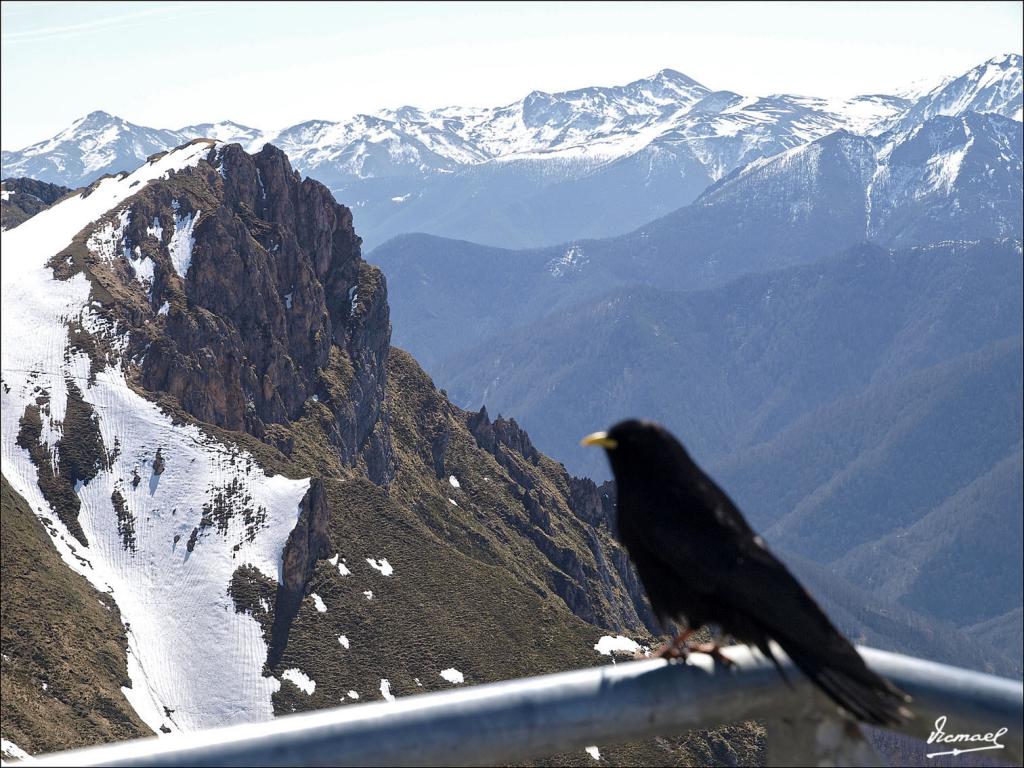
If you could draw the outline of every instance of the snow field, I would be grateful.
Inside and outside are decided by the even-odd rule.
[[[89,305],[89,282],[80,274],[66,281],[56,281],[46,263],[87,226],[153,180],[196,163],[210,151],[210,143],[196,143],[170,153],[126,176],[103,179],[89,195],[70,198],[2,235],[2,448],[2,472],[43,520],[66,564],[116,600],[127,628],[130,687],[125,694],[149,727],[187,730],[272,718],[271,695],[281,683],[260,673],[267,651],[258,623],[246,613],[236,613],[227,589],[233,570],[247,562],[277,581],[283,545],[296,520],[309,481],[266,476],[249,454],[213,440],[194,426],[179,426],[127,385],[122,369],[106,368],[90,383],[88,358],[67,352],[67,322],[76,319],[94,331],[105,326]],[[81,506],[78,518],[90,546],[82,547],[56,517],[38,489],[36,466],[16,443],[21,416],[44,390],[50,397],[42,434],[52,456],[61,433],[70,380],[95,411],[110,465],[77,491]],[[247,528],[238,512],[227,521],[225,530],[203,527],[189,552],[187,543],[216,494],[229,496],[234,506],[266,511],[266,519]],[[111,495],[120,493],[135,530],[133,547],[119,531]],[[95,242],[100,255],[118,257],[116,226]],[[157,448],[167,462],[160,476],[151,471]],[[182,255],[195,220],[180,225]]]

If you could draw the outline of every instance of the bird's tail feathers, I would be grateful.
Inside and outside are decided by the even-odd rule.
[[[794,687],[792,683],[771,647],[770,643],[766,637],[762,637],[757,643],[757,647],[760,652],[773,663],[780,676],[790,689]]]
[[[836,703],[856,718],[866,723],[882,726],[899,724],[912,716],[904,705],[910,701],[908,696],[883,678],[870,670],[851,646],[850,651],[857,659],[839,657],[838,665],[834,656],[822,657],[819,649],[811,650],[798,645],[790,648],[783,647],[796,666]]]

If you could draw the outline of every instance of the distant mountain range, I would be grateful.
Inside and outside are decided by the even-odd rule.
[[[139,126],[102,111],[95,111],[73,122],[68,128],[49,139],[16,152],[2,151],[3,178],[25,177],[73,188],[84,186],[106,174],[133,170],[152,154],[170,149],[198,137],[205,137],[249,143],[255,139],[259,132],[231,122],[198,124],[177,130],[156,129]]]
[[[492,337],[594,299],[614,289],[639,284],[677,292],[718,286],[745,275],[821,260],[868,240],[889,248],[960,239],[1022,237],[1022,124],[997,115],[969,114],[933,117],[879,149],[868,139],[841,131],[768,159],[755,161],[712,187],[694,203],[622,236],[600,240],[579,240],[548,248],[513,251],[423,235],[400,236],[377,248],[368,258],[385,269],[394,303],[395,340],[413,351],[446,385],[447,376],[470,374],[461,364],[448,361]],[[483,386],[473,395],[484,402],[495,390]]]
[[[710,185],[750,162],[798,147],[840,130],[872,136],[908,130],[931,117],[981,111],[1021,120],[1021,56],[999,56],[921,95],[865,95],[842,100],[779,94],[757,98],[709,88],[672,69],[618,87],[594,87],[553,94],[535,91],[513,104],[488,108],[451,107],[427,111],[408,106],[338,122],[314,120],[269,133],[228,121],[164,130],[138,126],[103,112],[93,112],[52,138],[18,151],[3,151],[3,177],[25,176],[73,188],[107,173],[130,170],[151,154],[199,137],[238,142],[254,151],[268,141],[284,149],[297,169],[321,181],[352,207],[365,243],[371,247],[404,232],[422,232],[508,247],[540,246],[579,237],[605,237],[627,231],[695,200]]]
[[[745,276],[722,286],[701,290],[669,290],[636,284],[614,289],[524,322],[520,319],[464,348],[451,335],[440,342],[459,350],[427,367],[457,403],[514,415],[528,426],[537,444],[576,471],[607,478],[604,459],[576,446],[579,436],[614,419],[642,413],[674,426],[700,456],[711,459],[743,453],[749,446],[768,441],[803,415],[883,379],[890,381],[1021,333],[1021,270],[1019,241],[984,241],[972,244],[944,244],[894,252],[867,245],[813,263]],[[426,346],[429,335],[417,335],[414,348]],[[395,337],[404,325],[396,316]],[[475,318],[462,320],[470,328]]]

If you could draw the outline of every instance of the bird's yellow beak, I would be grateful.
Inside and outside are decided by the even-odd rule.
[[[580,441],[580,445],[585,446],[599,446],[608,449],[612,449],[616,448],[618,444],[616,440],[608,436],[607,432],[601,431],[587,435]]]

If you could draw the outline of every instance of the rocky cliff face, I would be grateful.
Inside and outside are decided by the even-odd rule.
[[[394,473],[386,428],[382,428],[386,360],[390,339],[386,285],[379,271],[362,260],[350,210],[336,203],[325,187],[292,171],[285,155],[269,145],[256,155],[247,155],[237,145],[219,146],[197,165],[144,188],[117,214],[110,213],[53,260],[55,270],[62,278],[83,270],[92,283],[104,317],[129,329],[129,345],[117,353],[96,338],[83,341],[104,361],[122,357],[131,361],[130,376],[141,390],[167,395],[186,413],[205,424],[250,434],[289,453],[295,448],[285,431],[273,427],[290,423],[321,402],[332,417],[324,432],[345,465],[354,466],[362,455],[376,482],[386,483]]]
[[[271,666],[278,664],[287,644],[291,625],[299,609],[308,583],[314,572],[317,560],[328,558],[335,549],[328,528],[330,513],[322,480],[314,479],[301,503],[299,519],[286,544],[282,558],[281,581],[278,585],[267,662]]]
[[[147,390],[168,393],[197,420],[273,441],[267,425],[287,423],[299,417],[309,401],[329,401],[336,418],[329,437],[347,464],[353,464],[380,418],[390,333],[385,283],[379,272],[362,261],[350,210],[336,203],[325,187],[292,171],[285,155],[271,146],[250,157],[235,144],[213,151],[208,161],[136,196],[124,229],[123,248],[136,277],[148,291],[139,320],[143,320],[131,352],[140,357],[139,384]],[[379,435],[371,441],[374,452],[388,455]],[[382,482],[389,476],[386,459],[375,473]]]
[[[527,467],[537,467],[547,460],[533,445],[527,433],[512,419],[498,418],[492,422],[484,405],[479,412],[467,414],[466,424],[480,448],[491,454],[516,482],[520,501],[530,517],[530,524],[521,529],[560,572],[570,575],[572,579],[557,579],[555,590],[577,614],[589,621],[598,621],[600,610],[584,585],[601,584],[609,595],[624,587],[637,617],[654,634],[661,629],[647,602],[641,585],[624,551],[616,547],[608,551],[593,532],[596,528],[614,536],[616,532],[614,483],[608,481],[599,486],[589,479],[571,476],[559,465],[566,482],[565,502],[586,532],[585,539],[593,557],[593,566],[588,568],[572,550],[553,546],[544,533],[551,530],[554,500],[540,489],[534,475]],[[632,615],[628,614],[624,624],[629,625]]]

